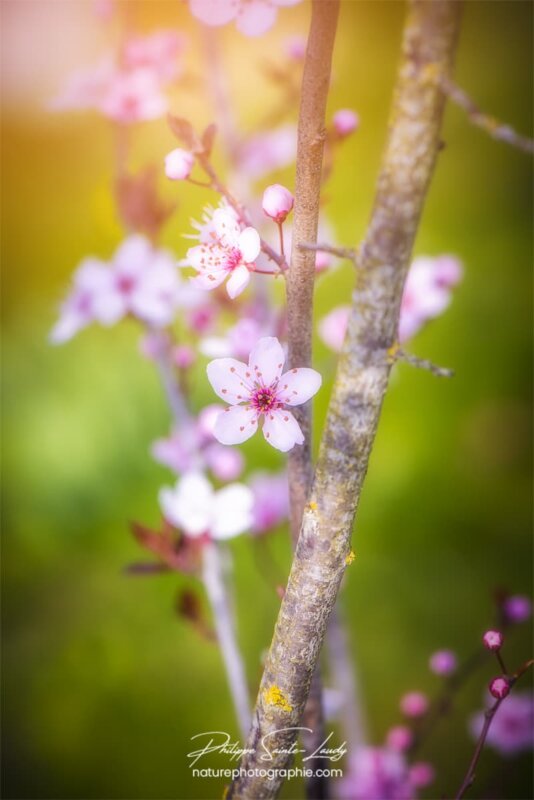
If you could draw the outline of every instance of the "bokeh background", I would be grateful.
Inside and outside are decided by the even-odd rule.
[[[138,332],[133,323],[85,332],[63,348],[52,348],[46,340],[74,266],[88,253],[109,257],[122,236],[110,189],[113,153],[110,125],[93,114],[50,114],[45,107],[71,70],[95,59],[117,33],[95,20],[92,3],[81,0],[3,0],[3,131],[2,136],[4,388],[3,414],[4,500],[3,572],[4,794],[5,798],[201,798],[221,796],[222,782],[191,780],[186,757],[194,732],[235,728],[218,651],[174,613],[176,589],[195,582],[175,575],[138,579],[123,575],[123,567],[141,556],[128,530],[128,520],[158,521],[157,491],[171,475],[148,457],[149,444],[168,430],[169,416],[152,366],[138,355]],[[416,245],[416,254],[454,252],[465,262],[465,277],[449,310],[413,340],[412,351],[456,370],[455,380],[441,381],[403,365],[395,371],[371,461],[354,539],[356,554],[341,600],[355,651],[373,740],[379,742],[398,715],[399,694],[416,687],[434,693],[439,682],[427,669],[429,653],[444,646],[469,655],[493,617],[493,593],[498,586],[527,594],[531,588],[531,477],[530,473],[532,181],[530,158],[473,128],[459,109],[447,108],[443,149]],[[361,130],[343,146],[327,188],[329,219],[338,242],[353,245],[361,239],[368,217],[384,138],[404,12],[403,3],[343,1],[328,114],[341,107],[354,107],[361,116]],[[457,80],[488,110],[528,134],[532,124],[532,4],[467,1],[458,56]],[[259,40],[244,38],[231,25],[218,31],[235,108],[244,128],[249,130],[277,97],[261,67],[280,58],[286,37],[307,30],[309,6],[281,10],[274,30]],[[251,688],[254,692],[279,603],[249,538],[234,540],[240,632]],[[130,2],[136,28],[177,27],[188,35],[187,78],[172,97],[173,110],[200,125],[214,119],[204,87],[199,31],[183,2]],[[467,714],[481,706],[484,687],[494,670],[487,664],[462,691],[454,714],[443,723],[423,753],[437,764],[438,780],[425,797],[449,796],[459,784],[473,747],[466,727]],[[531,798],[530,759],[525,755],[506,765],[489,751],[485,752],[472,797]],[[166,185],[162,176],[162,191],[179,198],[180,208],[165,229],[164,242],[182,256],[188,220],[210,198],[201,190]],[[174,142],[163,120],[138,126],[133,163],[160,162]],[[318,283],[316,310],[318,317],[346,298],[354,277],[346,266]],[[251,468],[281,467],[282,457],[257,439],[245,449]],[[283,577],[289,565],[287,531],[279,530],[268,542]],[[530,652],[528,625],[506,646],[511,663],[520,663]],[[197,407],[212,400],[200,365],[193,392]],[[318,340],[315,366],[332,377],[333,357]],[[294,173],[287,169],[259,183],[258,190],[275,179],[291,187]],[[329,383],[316,402],[318,427],[326,411]],[[299,784],[291,783],[283,796],[299,797]]]

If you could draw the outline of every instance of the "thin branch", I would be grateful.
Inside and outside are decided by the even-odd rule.
[[[469,95],[447,76],[440,76],[439,83],[442,90],[450,100],[463,109],[472,123],[482,129],[494,139],[502,141],[527,153],[534,153],[534,140],[517,133],[512,127],[481,111]]]
[[[275,799],[283,780],[279,771],[290,763],[290,749],[295,740],[294,726],[298,726],[350,551],[353,524],[387,386],[391,363],[377,364],[377,353],[388,349],[396,338],[402,294],[417,228],[440,145],[440,132],[445,97],[436,84],[429,84],[422,71],[432,62],[442,74],[450,74],[462,7],[456,0],[413,0],[405,26],[401,62],[390,119],[389,137],[378,182],[375,204],[365,241],[360,251],[358,288],[333,390],[310,499],[305,509],[299,540],[260,687],[252,730],[241,766],[247,770],[261,767],[262,742],[268,741],[272,758],[268,777],[238,777],[230,788],[229,798]],[[311,241],[309,235],[299,241]]]
[[[339,12],[339,0],[314,0],[303,72],[298,126],[295,195],[292,242],[291,267],[287,275],[288,368],[312,367],[313,299],[315,273],[315,254],[298,247],[301,242],[316,241],[318,228],[325,133],[325,113],[330,83],[331,65]],[[310,490],[313,476],[312,457],[312,413],[311,402],[294,408],[294,415],[304,435],[304,444],[290,451],[288,462],[291,534],[294,546],[297,545],[306,499]],[[313,754],[325,739],[320,671],[318,665],[314,672],[302,719],[302,739],[305,751]],[[328,796],[327,779],[319,776],[314,768],[321,765],[320,761],[309,764],[314,774],[306,780],[306,792],[308,799],[319,800]]]
[[[250,725],[250,717],[249,702],[245,672],[239,649],[237,645],[231,609],[229,605],[227,590],[224,582],[221,558],[217,543],[210,542],[204,545],[202,572],[203,582],[211,605],[217,638],[225,666],[228,680],[241,734],[244,739],[247,735]]]
[[[343,259],[347,259],[357,264],[357,250],[353,248],[344,248],[318,243],[305,242],[298,245],[300,249],[330,253],[335,256]]]
[[[426,359],[422,359],[399,348],[393,353],[393,359],[403,361],[416,368],[426,370],[430,372],[437,377],[448,378],[454,377],[454,370],[438,366]]]

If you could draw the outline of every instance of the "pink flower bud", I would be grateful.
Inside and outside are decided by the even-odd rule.
[[[529,619],[532,611],[532,605],[530,599],[524,595],[515,595],[505,598],[503,605],[503,612],[508,622],[515,623],[520,623]]]
[[[411,692],[404,695],[401,699],[400,707],[402,712],[408,717],[418,717],[424,715],[428,708],[428,700],[425,694],[421,692]]]
[[[294,199],[292,194],[286,188],[279,184],[275,184],[268,187],[263,194],[262,207],[265,214],[278,223],[283,223],[292,209],[294,204]]]
[[[189,152],[180,148],[176,148],[165,157],[165,172],[167,177],[172,180],[184,180],[188,178],[193,168],[195,159],[193,155]]]
[[[429,663],[430,670],[436,674],[446,676],[451,674],[456,671],[457,665],[457,659],[455,653],[449,650],[442,650],[440,651],[436,651],[431,657]]]
[[[356,131],[359,126],[359,117],[357,113],[350,109],[343,109],[336,112],[333,117],[333,124],[335,132],[341,137],[345,137]]]
[[[493,679],[492,680],[489,685],[489,690],[492,696],[498,699],[503,699],[509,694],[510,690],[510,684],[508,679],[504,677],[500,676]]]
[[[391,749],[400,752],[407,750],[411,746],[413,739],[413,735],[409,727],[402,725],[391,727],[387,734],[386,741],[387,746]]]
[[[502,647],[503,641],[503,636],[499,631],[489,630],[484,634],[483,639],[484,646],[489,650],[494,651],[498,651]]]
[[[185,345],[178,345],[172,349],[172,359],[176,366],[182,369],[187,369],[196,361],[196,354],[192,347]]]
[[[435,777],[435,771],[433,766],[427,762],[416,762],[409,768],[409,779],[411,784],[416,788],[423,788],[434,782]]]

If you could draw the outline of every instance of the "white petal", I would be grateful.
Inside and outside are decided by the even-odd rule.
[[[56,345],[65,343],[72,338],[82,329],[88,325],[91,320],[87,315],[78,313],[73,310],[62,312],[58,320],[50,332],[49,339],[51,343]]]
[[[241,294],[248,284],[250,280],[250,273],[245,265],[241,265],[233,271],[226,285],[228,295],[231,299],[235,299],[240,294]]]
[[[278,384],[277,395],[285,404],[295,406],[304,403],[316,394],[322,383],[322,376],[315,370],[308,368],[297,368],[289,371],[283,374],[280,379]]]
[[[214,495],[212,487],[208,480],[200,473],[186,473],[173,490],[165,486],[160,492],[159,498],[162,510],[166,518],[172,523],[183,530],[188,536],[198,536],[210,530],[213,517]]]
[[[113,268],[123,275],[133,276],[140,275],[144,270],[149,268],[151,262],[154,257],[154,251],[148,239],[141,235],[131,235],[116,250],[112,260]]]
[[[207,273],[200,273],[196,276],[190,278],[190,284],[193,288],[210,291],[218,287],[224,280],[228,273],[221,270],[222,271]]]
[[[114,288],[110,290],[96,293],[92,300],[92,309],[94,317],[103,325],[110,326],[118,322],[128,312],[126,297]]]
[[[214,520],[211,530],[212,536],[217,539],[227,539],[246,531],[252,525],[253,496],[252,491],[246,486],[242,484],[232,484],[216,493],[214,505]]]
[[[277,338],[273,337],[263,337],[258,342],[251,352],[249,359],[249,369],[260,382],[265,386],[269,386],[276,381],[281,376],[285,358],[284,351]]]
[[[208,25],[215,26],[224,25],[233,19],[237,12],[237,5],[235,0],[189,0],[189,5],[191,13],[202,22]]]
[[[199,272],[204,273],[217,272],[224,269],[227,258],[227,249],[214,242],[209,244],[202,244],[188,249],[186,256],[185,264],[191,266]]]
[[[207,373],[208,379],[214,390],[218,396],[227,402],[233,405],[246,401],[249,398],[252,388],[251,384],[252,376],[245,364],[232,358],[215,359],[207,365]]]
[[[239,247],[240,227],[235,216],[223,209],[215,209],[212,220],[214,229],[218,239],[226,247]]]
[[[295,444],[303,444],[304,437],[298,424],[291,412],[284,409],[279,409],[266,415],[263,427],[263,433],[267,442],[280,451],[286,452],[293,448]]]
[[[241,5],[236,21],[236,27],[242,33],[248,36],[260,36],[272,27],[276,19],[277,13],[276,8],[270,4],[265,3],[263,0],[251,0],[248,3]]]
[[[248,439],[256,432],[258,423],[258,416],[255,410],[245,406],[239,406],[235,405],[227,408],[221,412],[216,421],[213,432],[216,439],[223,444],[228,445],[240,444]]]
[[[239,236],[239,248],[242,254],[244,262],[253,263],[260,253],[261,246],[260,237],[257,231],[252,227],[248,227],[243,230]]]

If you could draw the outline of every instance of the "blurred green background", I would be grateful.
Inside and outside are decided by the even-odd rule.
[[[121,569],[141,555],[128,530],[128,520],[158,521],[157,491],[172,476],[148,457],[149,444],[169,430],[169,416],[152,366],[138,356],[138,331],[128,322],[109,331],[92,328],[61,349],[48,346],[47,336],[73,268],[87,252],[109,258],[121,235],[111,196],[112,138],[108,124],[91,114],[49,114],[44,107],[71,67],[91,61],[110,37],[92,15],[91,4],[77,0],[4,0],[2,183],[3,208],[4,522],[3,556],[4,626],[4,798],[208,798],[221,796],[222,781],[192,781],[185,756],[194,732],[235,728],[219,653],[173,612],[177,587],[194,583],[173,574],[155,578],[126,578]],[[532,181],[529,158],[472,127],[458,108],[447,109],[442,152],[416,246],[416,254],[454,252],[465,262],[465,277],[449,310],[411,343],[412,352],[457,370],[453,381],[441,381],[403,365],[397,369],[385,405],[354,536],[357,559],[349,572],[342,600],[358,662],[373,741],[379,742],[398,717],[399,694],[417,687],[433,693],[439,685],[426,666],[430,652],[446,646],[468,655],[492,619],[492,593],[499,585],[517,593],[531,590],[531,489],[530,474]],[[357,244],[366,228],[384,138],[404,11],[402,2],[345,2],[342,6],[329,111],[352,106],[361,116],[361,130],[343,146],[327,189],[329,218],[339,243]],[[528,2],[466,2],[456,78],[483,107],[528,134],[532,123],[532,5]],[[219,30],[233,95],[243,126],[252,127],[276,96],[260,70],[264,61],[276,62],[287,36],[307,29],[309,6],[281,10],[276,27],[261,40],[244,39],[232,26]],[[252,693],[261,675],[260,654],[268,646],[279,602],[268,580],[263,580],[252,541],[244,536],[233,542],[241,638]],[[484,686],[495,670],[488,664],[462,691],[455,714],[444,722],[423,753],[437,765],[439,779],[424,797],[450,796],[459,784],[473,747],[466,729],[467,713],[481,706]],[[182,2],[131,2],[139,30],[175,25],[189,34],[188,79],[173,99],[173,110],[200,125],[213,119],[202,83],[199,33]],[[207,195],[179,186],[180,210],[165,229],[164,241],[182,256],[189,215],[198,213]],[[140,126],[133,161],[160,160],[174,144],[164,120]],[[317,284],[317,316],[346,299],[354,277],[345,266]],[[503,798],[532,797],[529,757],[523,756],[507,771]],[[258,438],[246,450],[251,468],[281,466],[281,458]],[[488,750],[470,796],[482,797],[501,762]],[[282,577],[290,564],[286,530],[269,540]],[[521,630],[506,650],[513,665],[529,656],[528,630]],[[196,407],[213,399],[200,366],[195,386]],[[334,370],[330,353],[318,341],[315,365],[330,377]],[[316,403],[318,428],[326,411],[328,384]],[[288,170],[273,176],[291,187],[294,175]],[[301,788],[293,782],[283,796],[297,797]]]

